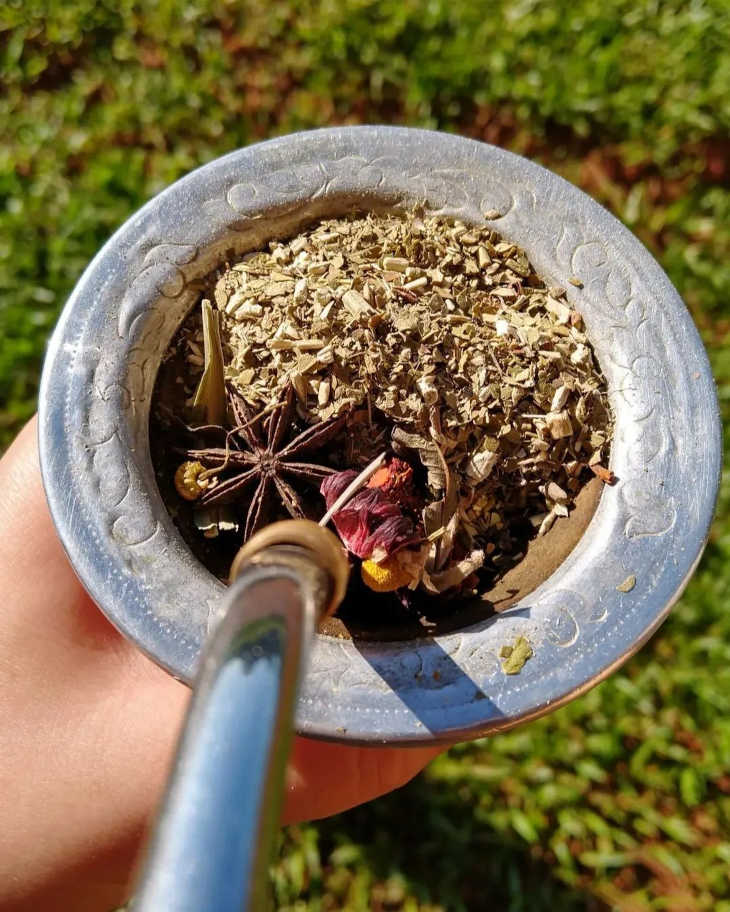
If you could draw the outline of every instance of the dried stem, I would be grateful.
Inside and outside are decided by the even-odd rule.
[[[386,457],[385,451],[367,465],[362,471],[346,488],[327,511],[319,522],[320,526],[325,527],[329,522],[334,514],[341,509],[370,478],[384,462]]]

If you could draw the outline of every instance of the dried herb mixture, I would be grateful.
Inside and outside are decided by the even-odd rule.
[[[402,217],[368,214],[320,221],[290,240],[274,241],[217,274],[202,316],[191,316],[180,337],[188,372],[187,439],[180,452],[188,461],[179,470],[194,479],[202,474],[201,505],[242,504],[244,511],[225,520],[251,533],[259,520],[251,517],[251,501],[282,487],[280,478],[255,472],[268,441],[283,442],[287,423],[296,422],[299,435],[314,425],[325,430],[321,440],[331,444],[329,465],[314,473],[323,492],[312,508],[321,514],[366,463],[385,451],[386,457],[377,475],[332,519],[349,550],[363,560],[362,578],[375,591],[419,587],[433,594],[479,587],[479,574],[518,557],[524,540],[513,531],[527,522],[541,535],[568,513],[579,488],[593,474],[610,483],[607,465],[612,426],[604,380],[596,364],[579,312],[568,302],[564,290],[547,286],[534,270],[523,251],[488,228],[414,214]],[[294,516],[313,512],[287,484],[281,504]],[[215,399],[216,420],[202,428],[191,419]],[[219,349],[224,369],[215,371],[210,354]],[[391,542],[381,529],[400,529]],[[259,486],[250,491],[242,475]]]

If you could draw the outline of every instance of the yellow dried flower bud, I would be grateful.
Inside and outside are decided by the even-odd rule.
[[[408,585],[413,577],[412,573],[402,567],[396,554],[379,563],[371,560],[364,560],[361,567],[361,574],[363,582],[375,592],[389,592]]]
[[[199,498],[208,486],[208,479],[199,480],[199,476],[204,471],[204,467],[199,461],[186,461],[179,466],[175,474],[174,483],[178,494],[186,500],[193,501]]]

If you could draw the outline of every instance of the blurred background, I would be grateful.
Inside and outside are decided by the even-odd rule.
[[[139,205],[187,171],[229,150],[283,133],[331,124],[394,123],[454,131],[527,155],[574,182],[618,216],[658,258],[683,296],[710,352],[724,418],[730,405],[730,10],[729,0],[384,0],[243,0],[159,0],[154,4],[52,0],[34,17],[34,3],[6,0],[0,6],[0,125],[0,442],[5,446],[33,411],[45,342],[68,293],[99,246]],[[352,812],[284,831],[272,877],[278,910],[464,910],[729,912],[730,901],[730,487],[725,473],[716,522],[701,567],[670,619],[646,648],[608,681],[552,716],[504,735],[453,748],[406,789]]]

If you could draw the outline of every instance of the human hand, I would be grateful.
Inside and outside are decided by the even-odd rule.
[[[36,442],[36,420],[29,422],[0,463],[0,592],[0,910],[19,910],[105,910],[126,899],[139,850],[164,786],[190,690],[157,667],[112,627],[83,589],[66,558],[51,521],[41,483]],[[295,738],[287,778],[284,823],[327,816],[376,797],[404,784],[438,753],[439,748],[359,748]]]

